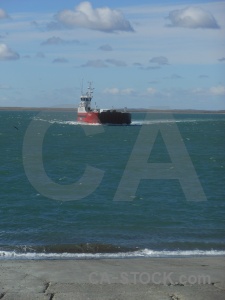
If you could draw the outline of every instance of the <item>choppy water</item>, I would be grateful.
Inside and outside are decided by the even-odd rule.
[[[1,182],[0,193],[0,258],[68,258],[125,257],[183,255],[212,255],[225,254],[225,217],[225,115],[213,114],[161,115],[155,114],[146,120],[144,113],[132,113],[132,126],[82,126],[76,122],[76,114],[72,112],[50,112],[40,113],[32,111],[0,111],[0,178]],[[179,179],[141,179],[137,189],[129,198],[125,193],[123,201],[113,201],[134,147],[141,147],[145,150],[145,142],[138,146],[137,142],[144,125],[150,138],[153,131],[160,129],[160,124],[167,125],[169,137],[171,127],[178,130],[205,196],[205,201],[199,201],[197,193],[195,201],[188,201]],[[165,134],[159,132],[149,153],[148,163],[172,163]],[[36,169],[39,163],[37,157],[42,158],[46,174],[59,188],[63,186],[63,193],[51,187]],[[89,176],[84,180],[83,175],[88,165],[100,170],[102,178],[94,189],[94,183],[98,176]],[[65,192],[70,185],[77,182],[77,194],[76,186],[67,199]],[[174,143],[174,149],[178,155],[182,155],[179,144]],[[31,185],[36,180],[44,189]],[[37,141],[42,141],[40,150]],[[43,156],[38,155],[41,148]],[[189,190],[194,189],[190,184]]]

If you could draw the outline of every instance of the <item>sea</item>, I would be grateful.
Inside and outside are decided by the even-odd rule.
[[[152,257],[216,256],[225,254],[225,114],[209,113],[167,113],[133,112],[131,125],[114,126],[90,124],[86,125],[76,122],[76,111],[56,110],[0,110],[0,117],[0,260],[9,259],[86,259]]]

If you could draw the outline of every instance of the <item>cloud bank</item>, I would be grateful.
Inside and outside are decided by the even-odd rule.
[[[11,49],[5,44],[2,44],[1,42],[0,47],[0,61],[12,60],[16,60],[20,58],[19,54]]]
[[[224,96],[225,94],[225,86],[219,85],[217,86],[211,87],[210,90],[211,94],[215,95],[216,96]]]
[[[127,31],[134,31],[129,21],[125,19],[123,15],[120,11],[106,7],[103,7],[94,9],[90,2],[86,1],[81,3],[73,10],[64,10],[58,13],[55,17],[58,23],[70,28],[81,27],[89,29],[108,32]]]
[[[171,11],[168,16],[167,19],[169,19],[171,23],[166,26],[171,27],[176,27],[195,28],[193,29],[199,28],[203,28],[216,29],[220,28],[216,20],[213,15],[209,12],[201,8],[197,7],[187,7],[183,9],[175,10]]]

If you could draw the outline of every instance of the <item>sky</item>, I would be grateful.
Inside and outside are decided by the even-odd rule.
[[[93,105],[102,108],[133,108],[186,109],[225,110],[225,1],[201,0],[190,1],[180,0],[123,0],[105,1],[101,0],[85,1],[69,0],[65,1],[57,0],[0,0],[0,107],[78,107],[81,92],[86,90],[89,81],[93,83],[94,91]]]

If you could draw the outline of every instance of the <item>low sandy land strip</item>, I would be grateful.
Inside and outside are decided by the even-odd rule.
[[[185,109],[175,109],[167,110],[155,109],[135,108],[127,108],[128,113],[129,112],[141,112],[160,113],[164,113],[183,114],[225,114],[225,110],[195,110],[189,109],[191,110]],[[63,111],[77,111],[77,109],[74,105],[74,107],[66,107],[62,108],[58,107],[0,107],[0,111]],[[117,108],[117,110],[122,110],[123,112],[123,108]]]

